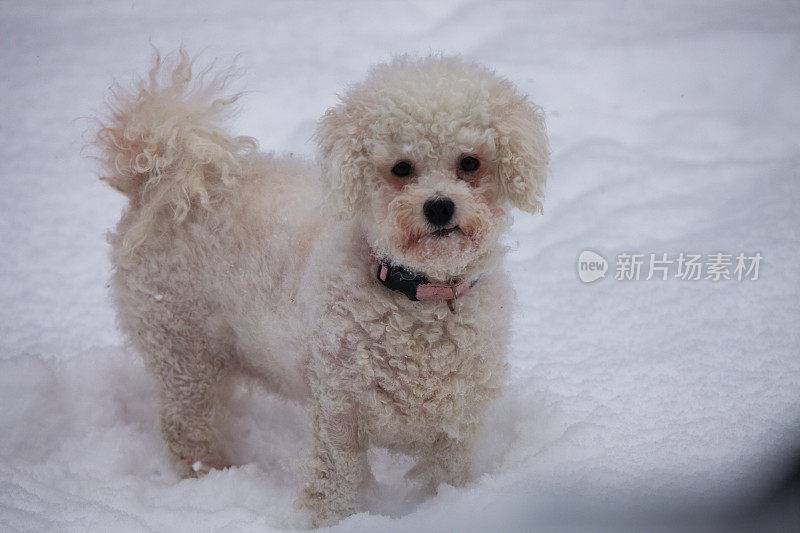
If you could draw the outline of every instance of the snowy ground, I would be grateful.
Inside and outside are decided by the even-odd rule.
[[[309,138],[316,120],[347,83],[360,80],[369,65],[397,52],[439,50],[478,59],[514,80],[547,111],[553,152],[552,176],[544,216],[518,216],[511,241],[518,244],[507,262],[519,292],[510,388],[489,419],[477,463],[485,474],[464,490],[443,486],[437,496],[417,502],[400,479],[407,460],[376,452],[371,460],[384,489],[373,497],[371,513],[354,516],[339,525],[340,531],[475,530],[527,531],[560,523],[553,509],[579,516],[591,508],[607,515],[620,506],[664,511],[690,504],[701,509],[754,495],[780,473],[782,456],[800,436],[800,152],[800,6],[796,3],[481,3],[459,2],[380,3],[128,2],[0,2],[0,516],[0,530],[133,531],[263,531],[304,527],[304,517],[291,506],[300,482],[293,471],[308,434],[302,409],[246,388],[230,404],[224,423],[227,447],[239,466],[195,481],[177,478],[158,436],[154,386],[136,355],[124,349],[104,286],[110,272],[104,235],[122,211],[123,198],[96,180],[96,168],[84,149],[112,78],[124,82],[147,67],[152,43],[164,51],[180,46],[228,60],[241,51],[246,72],[240,86],[250,91],[233,130],[258,137],[264,148],[312,154]],[[762,253],[758,281],[614,281],[614,257],[621,252],[666,253]],[[575,273],[578,254],[586,248],[602,253],[612,264],[606,278],[585,286]]]

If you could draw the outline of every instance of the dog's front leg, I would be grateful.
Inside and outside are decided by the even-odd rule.
[[[422,451],[422,456],[417,464],[412,469],[408,471],[405,477],[411,479],[419,479],[423,482],[427,490],[434,492],[439,484],[446,483],[457,487],[465,485],[472,477],[472,451],[471,438],[455,439],[441,433],[432,444]]]
[[[335,523],[340,519],[358,511],[361,505],[362,489],[370,478],[365,446],[359,435],[355,403],[344,395],[326,390],[324,400],[315,394],[313,409],[314,453],[309,470],[309,477],[303,489],[300,499],[300,504],[311,512],[314,527]]]

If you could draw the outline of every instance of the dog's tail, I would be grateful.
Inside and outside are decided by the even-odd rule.
[[[242,155],[256,150],[256,141],[249,137],[232,137],[221,129],[220,122],[229,114],[230,106],[240,95],[220,96],[234,74],[232,67],[214,76],[207,67],[193,78],[193,61],[182,48],[176,57],[165,62],[158,53],[147,78],[138,80],[132,91],[115,85],[109,102],[110,114],[100,125],[96,140],[104,170],[103,180],[129,197],[132,208],[139,211],[135,221],[122,236],[125,248],[134,249],[144,241],[153,222],[165,212],[170,213],[176,222],[182,222],[194,208],[212,209],[222,189],[231,186],[241,170]]]

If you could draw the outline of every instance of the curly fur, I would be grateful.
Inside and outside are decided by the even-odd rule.
[[[139,80],[134,91],[130,92],[118,86],[114,86],[110,117],[98,133],[98,145],[102,148],[107,176],[102,178],[131,199],[132,204],[142,211],[137,222],[125,235],[126,246],[134,248],[146,239],[149,227],[165,207],[171,208],[176,223],[183,222],[193,202],[209,207],[232,185],[235,174],[240,171],[240,156],[256,149],[256,141],[250,137],[230,137],[218,125],[226,116],[225,109],[238,99],[239,95],[223,98],[217,97],[233,74],[230,70],[217,75],[204,84],[204,80],[210,73],[210,67],[200,74],[200,82],[192,85],[192,59],[181,49],[179,59],[166,80],[160,79],[162,60],[158,54],[147,80]]]
[[[470,444],[486,405],[501,392],[506,373],[505,354],[513,292],[500,264],[505,249],[497,240],[510,224],[509,206],[540,211],[549,155],[542,112],[507,81],[481,66],[448,57],[400,58],[374,68],[363,83],[350,88],[338,106],[326,112],[318,127],[319,166],[301,159],[257,153],[253,139],[230,136],[220,124],[227,106],[237,99],[217,96],[225,87],[227,73],[208,79],[208,70],[194,80],[191,60],[183,51],[170,66],[158,59],[149,76],[131,92],[115,90],[111,115],[97,135],[109,183],[129,196],[131,202],[110,239],[114,269],[111,283],[121,327],[161,382],[163,438],[184,474],[226,466],[212,422],[221,379],[234,369],[255,375],[276,392],[309,403],[315,446],[299,502],[311,512],[314,525],[330,523],[360,510],[363,492],[372,481],[365,453],[371,444],[414,455],[420,462],[409,472],[434,488],[438,483],[465,484],[470,478]],[[376,282],[371,253],[441,281],[459,275],[481,279],[459,302],[461,310],[454,315],[444,301],[413,302]],[[447,196],[456,204],[453,232],[437,237],[421,208],[427,199]],[[480,170],[465,175],[457,166],[464,153],[481,159]],[[402,180],[390,173],[398,159],[411,162],[415,174]]]

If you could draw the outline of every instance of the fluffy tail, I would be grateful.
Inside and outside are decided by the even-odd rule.
[[[183,221],[194,208],[212,209],[222,189],[230,186],[239,174],[241,156],[256,149],[256,141],[249,137],[232,137],[220,128],[220,122],[229,115],[230,106],[240,95],[224,97],[220,95],[233,75],[231,68],[213,76],[209,66],[193,79],[193,61],[184,50],[180,50],[177,57],[165,63],[158,53],[147,79],[139,79],[132,91],[116,86],[112,88],[109,117],[102,122],[96,139],[105,173],[101,178],[129,197],[132,208],[139,210],[137,219],[122,236],[125,248],[133,249],[143,242],[157,217],[170,210],[176,223]]]

